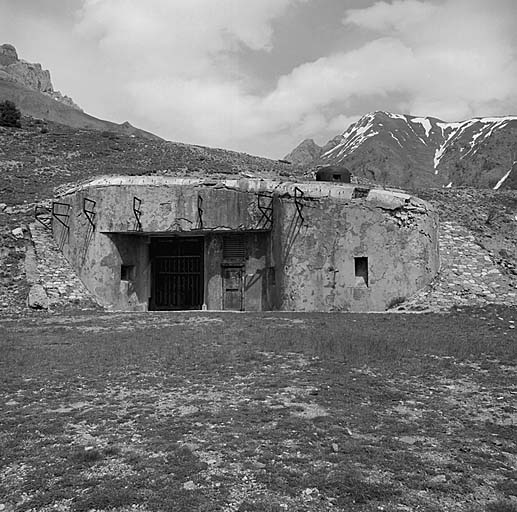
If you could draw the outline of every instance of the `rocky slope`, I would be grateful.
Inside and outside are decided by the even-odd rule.
[[[58,123],[80,129],[87,129],[112,132],[117,134],[134,135],[148,139],[161,140],[161,138],[153,134],[134,127],[127,122],[119,124],[96,118],[85,113],[74,103],[72,99],[54,90],[51,80],[50,71],[42,69],[41,64],[32,64],[19,59],[15,48],[8,44],[2,44],[0,48],[0,101],[8,100],[14,102],[24,115]]]
[[[469,186],[479,188],[517,188],[517,117],[476,118],[460,122],[448,123],[432,117],[420,117],[382,112],[374,112],[366,115],[348,127],[343,134],[334,138],[321,148],[310,139],[303,142],[284,159],[311,167],[323,164],[336,163],[344,165],[357,177],[378,183],[412,189],[418,187],[448,187]]]
[[[296,166],[232,151],[170,142],[161,140],[149,140],[139,137],[96,130],[76,129],[65,125],[22,117],[22,129],[0,127],[0,202],[9,205],[34,202],[53,197],[53,188],[59,185],[105,174],[149,174],[191,176],[208,174],[221,177],[235,176],[301,178],[303,170]]]

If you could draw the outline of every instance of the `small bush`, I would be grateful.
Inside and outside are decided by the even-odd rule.
[[[21,114],[14,103],[7,100],[0,103],[0,126],[13,127],[21,128]]]

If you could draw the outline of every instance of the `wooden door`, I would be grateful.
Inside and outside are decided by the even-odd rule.
[[[223,269],[223,310],[230,310],[243,311],[243,266],[225,266]]]

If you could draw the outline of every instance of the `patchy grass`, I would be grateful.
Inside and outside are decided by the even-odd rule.
[[[5,318],[0,323],[0,503],[5,511],[284,511],[466,511],[512,512],[516,510],[517,444],[515,309],[501,307],[452,311],[447,314],[209,314],[205,312],[149,314],[39,315]]]

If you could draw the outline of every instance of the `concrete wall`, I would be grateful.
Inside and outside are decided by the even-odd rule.
[[[338,203],[328,199],[321,199],[302,201],[303,224],[293,201],[282,199],[277,209],[279,222],[275,226],[273,235],[277,273],[281,278],[280,302],[283,310],[320,311],[377,311],[386,309],[395,301],[405,299],[430,281],[439,269],[437,229],[437,217],[420,202],[392,208],[361,200],[351,203]],[[355,257],[366,257],[368,261],[368,284],[355,276]]]
[[[217,310],[223,308],[223,235],[238,232],[246,239],[247,257],[243,262],[244,310],[354,311],[380,311],[409,296],[431,280],[439,268],[437,215],[426,203],[399,192],[371,190],[367,197],[356,197],[354,185],[337,185],[319,182],[299,184],[247,180],[219,182],[188,180],[119,178],[82,185],[63,193],[58,200],[70,205],[70,217],[61,217],[70,226],[67,230],[54,218],[54,235],[65,256],[76,270],[87,287],[104,306],[117,310],[146,310],[150,293],[151,267],[149,248],[150,236],[204,235],[205,285],[205,303],[208,309]],[[368,258],[368,284],[356,276],[355,257]],[[260,203],[273,208],[273,224],[267,222],[256,194],[265,194]],[[134,266],[134,280],[121,280],[121,265]],[[133,212],[133,197],[140,198],[140,226]],[[87,202],[93,214],[83,212],[84,198],[96,203]],[[65,212],[67,207],[56,207],[58,212]],[[92,218],[95,228],[90,225],[87,216]]]

